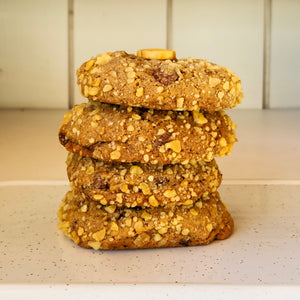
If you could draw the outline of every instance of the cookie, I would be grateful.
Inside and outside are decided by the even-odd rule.
[[[215,161],[190,164],[157,165],[136,163],[104,162],[81,156],[77,154],[69,153],[67,161],[67,170],[68,176],[72,189],[84,194],[86,198],[97,201],[104,205],[111,205],[131,207],[153,207],[169,205],[192,204],[202,196],[206,196],[210,193],[216,191],[221,182],[222,176]]]
[[[59,137],[61,144],[65,146],[68,151],[105,161],[138,162],[156,164],[169,164],[180,163],[184,164],[194,160],[199,161],[210,161],[216,156],[228,155],[235,141],[235,125],[224,111],[209,113],[204,111],[200,112],[188,112],[155,110],[140,108],[136,108],[113,105],[96,102],[90,102],[74,106],[71,111],[65,115],[59,130]]]
[[[154,51],[154,55],[149,55],[153,50],[141,51],[139,56],[120,51],[98,55],[83,64],[77,71],[78,82],[82,95],[91,100],[127,106],[132,106],[143,107],[162,110],[205,110],[210,112],[232,108],[238,105],[241,101],[243,94],[241,91],[241,82],[237,75],[231,71],[229,69],[204,60],[192,58],[184,59],[176,59],[172,54],[168,57],[169,51],[164,56],[164,50]],[[158,58],[160,57],[164,59],[146,59],[149,58]]]
[[[101,249],[127,249],[148,248],[169,247],[201,245],[210,243],[213,239],[224,239],[230,236],[233,230],[233,221],[230,215],[221,201],[217,192],[209,195],[205,201],[199,200],[193,205],[185,205],[168,207],[146,208],[118,208],[115,206],[102,206],[98,202],[86,200],[73,191],[69,191],[64,198],[58,213],[59,222],[58,226],[65,235],[79,245],[86,248]]]

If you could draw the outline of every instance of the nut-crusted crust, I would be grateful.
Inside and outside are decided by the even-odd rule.
[[[102,249],[126,249],[147,248],[170,247],[201,245],[210,243],[213,239],[224,239],[230,236],[233,230],[233,221],[230,215],[221,201],[217,192],[212,194],[204,201],[199,200],[195,205],[137,209],[117,208],[110,212],[107,207],[99,205],[99,203],[94,201],[88,201],[72,191],[69,191],[64,198],[58,213],[59,222],[58,226],[66,236],[73,240],[77,244],[85,248]]]
[[[69,153],[67,161],[67,170],[70,183],[73,189],[85,195],[89,199],[97,201],[104,205],[111,205],[131,207],[153,207],[169,205],[191,204],[203,196],[205,196],[217,190],[221,182],[222,176],[215,161],[207,162],[195,163],[195,165],[188,164],[158,165],[135,163],[105,162],[86,157],[82,157],[76,154]]]
[[[78,83],[82,94],[90,100],[94,100],[121,105],[143,107],[155,109],[170,110],[197,110],[202,109],[208,111],[213,111],[229,109],[234,107],[241,102],[243,95],[241,91],[241,82],[237,75],[225,67],[222,67],[204,60],[190,58],[186,59],[172,60],[151,60],[136,56],[122,51],[111,53],[106,53],[92,58],[81,66],[77,71]]]
[[[210,161],[216,156],[228,155],[235,141],[235,125],[228,116],[222,111],[210,113],[204,111],[184,112],[153,110],[112,105],[98,102],[90,102],[74,106],[71,112],[66,114],[59,131],[59,139],[68,151],[78,153],[83,156],[92,157],[96,159],[107,161],[136,162],[159,164],[187,163],[191,161]]]

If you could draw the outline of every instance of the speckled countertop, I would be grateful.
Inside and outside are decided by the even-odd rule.
[[[288,295],[294,299],[300,296],[300,139],[300,111],[284,111],[236,110],[229,113],[237,125],[237,135],[239,139],[230,156],[217,160],[225,179],[219,191],[235,221],[236,228],[233,235],[228,240],[215,242],[208,246],[183,248],[125,251],[98,251],[81,249],[65,238],[56,228],[56,212],[62,197],[68,189],[65,165],[66,152],[57,140],[57,129],[65,111],[0,111],[0,117],[0,277],[0,299],[47,298],[59,297],[79,298],[84,295],[108,299],[123,297],[154,299],[160,298],[175,299],[191,298],[196,292],[198,296],[208,296],[212,299],[228,296],[235,299],[242,296],[247,299],[259,297],[281,298]]]

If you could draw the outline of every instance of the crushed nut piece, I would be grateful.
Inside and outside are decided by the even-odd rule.
[[[144,182],[142,182],[139,186],[141,189],[144,195],[151,195],[151,191],[148,185]]]
[[[105,228],[101,230],[94,233],[93,233],[92,237],[97,241],[98,241],[98,242],[103,240],[106,234],[106,230]]]
[[[106,211],[111,214],[115,212],[116,208],[116,205],[112,205],[104,207],[105,211]]]
[[[151,206],[156,207],[159,205],[159,204],[155,197],[153,195],[149,197],[149,202]]]
[[[99,250],[101,246],[100,242],[90,241],[89,240],[88,245],[95,250]]]
[[[89,167],[86,172],[87,175],[90,175],[94,173],[94,166],[89,166]]]
[[[137,97],[141,97],[143,94],[143,87],[141,87],[137,89],[136,94]]]
[[[190,230],[187,228],[186,228],[182,230],[181,233],[181,234],[185,236],[189,234]]]
[[[196,124],[200,124],[200,125],[204,124],[208,122],[207,120],[201,112],[197,111],[193,111],[193,118]]]
[[[86,71],[90,70],[93,65],[94,65],[95,61],[96,60],[91,60],[87,62],[85,68]]]
[[[175,190],[166,190],[163,195],[168,198],[172,198],[176,196],[177,194]]]
[[[137,221],[134,225],[134,228],[137,233],[139,234],[143,232],[143,227],[144,229],[143,224],[143,222],[141,220]]]
[[[119,229],[118,226],[115,222],[111,222],[110,226],[111,230],[116,231],[120,230]]]
[[[130,173],[133,175],[139,175],[143,174],[143,172],[142,168],[139,167],[134,165],[134,167],[133,165],[130,169]]]
[[[81,208],[81,212],[85,212],[84,213],[88,211],[88,207],[85,203]]]
[[[206,226],[207,231],[210,232],[212,231],[213,227],[211,223],[208,223]]]
[[[165,144],[166,149],[170,149],[177,153],[181,152],[181,142],[179,140],[175,140],[170,142],[169,142]]]
[[[108,84],[103,87],[103,92],[107,92],[112,90],[114,88],[110,85]]]
[[[110,153],[110,158],[114,160],[117,159],[119,159],[121,155],[121,153],[117,150],[114,151]]]
[[[154,240],[155,242],[159,242],[162,238],[162,236],[158,233],[154,235]]]
[[[150,220],[152,217],[152,215],[148,213],[145,211],[144,211],[141,216],[145,221]]]

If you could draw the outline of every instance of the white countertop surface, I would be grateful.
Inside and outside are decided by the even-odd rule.
[[[214,242],[208,246],[196,247],[126,251],[98,251],[82,249],[64,237],[56,228],[56,212],[62,198],[68,187],[65,165],[66,151],[58,142],[57,133],[58,127],[65,111],[9,111],[0,111],[0,299],[31,299],[57,297],[78,298],[90,296],[106,299],[129,298],[138,300],[142,294],[144,299],[181,299],[205,296],[215,299],[227,297],[238,299],[242,296],[247,299],[268,298],[282,299],[283,295],[300,300],[300,110],[277,111],[245,110],[235,110],[228,112],[237,126],[237,135],[239,142],[235,144],[230,156],[217,160],[225,180],[219,190],[235,221],[235,231],[228,240]]]

